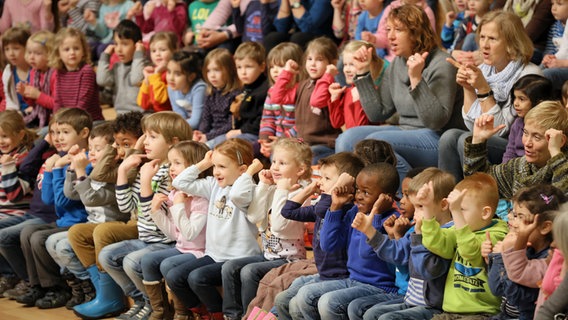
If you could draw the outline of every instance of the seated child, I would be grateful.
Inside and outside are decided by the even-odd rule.
[[[20,82],[29,83],[29,76],[30,66],[25,58],[26,43],[31,33],[26,29],[18,27],[13,27],[2,33],[2,50],[7,63],[2,73],[2,78],[4,99],[1,101],[2,107],[0,110],[15,110],[20,111],[24,115],[29,113],[27,102],[24,100],[24,96],[17,92],[16,88]]]

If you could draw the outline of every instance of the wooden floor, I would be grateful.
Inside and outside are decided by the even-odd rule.
[[[35,307],[27,308],[13,300],[9,300],[5,298],[0,298],[0,320],[54,320],[81,319],[74,315],[72,311],[68,310],[64,307],[54,309],[42,310]]]

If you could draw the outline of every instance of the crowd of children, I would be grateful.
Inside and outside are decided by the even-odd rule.
[[[566,73],[568,0],[554,0],[543,13],[540,4],[478,0],[458,0],[446,11],[444,24],[435,22],[441,6],[435,1],[331,0],[273,1],[87,0],[5,0],[0,21],[3,69],[0,94],[0,294],[26,306],[48,309],[66,306],[82,319],[164,320],[210,319],[564,319],[568,313],[566,297],[568,256],[568,122]],[[341,132],[353,128],[367,135],[380,126],[394,135],[418,131],[436,138],[449,129],[462,129],[467,113],[457,114],[454,107],[474,102],[459,88],[476,94],[476,102],[496,104],[469,121],[456,169],[418,166],[432,163],[438,150],[416,141],[361,139]],[[500,6],[516,13],[528,33],[533,19],[555,20],[544,52],[535,42],[534,56],[543,72],[522,74],[504,35],[524,30],[496,30],[499,13],[489,13]],[[290,41],[271,46],[261,44],[274,31],[280,32],[290,23]],[[110,91],[116,118],[104,120],[100,96]],[[497,162],[493,159],[496,135],[504,143]],[[505,91],[488,85],[502,80],[513,85]]]

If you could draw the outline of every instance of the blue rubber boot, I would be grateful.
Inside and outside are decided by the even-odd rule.
[[[90,275],[96,290],[96,296],[94,300],[74,307],[73,309],[75,314],[82,319],[98,319],[112,317],[120,314],[125,308],[123,291],[108,274],[99,272],[97,266],[93,265],[87,269]]]

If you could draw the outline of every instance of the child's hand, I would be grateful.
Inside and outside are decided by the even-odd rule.
[[[228,139],[234,138],[243,133],[242,132],[240,129],[234,129],[229,131],[225,134],[227,140]]]
[[[23,96],[24,95],[25,87],[27,83],[25,81],[21,81],[16,84],[16,92],[21,95]]]
[[[493,115],[487,114],[483,114],[476,118],[474,125],[473,130],[472,144],[482,143],[486,141],[495,134],[506,126],[504,124],[494,127],[494,119]]]
[[[375,50],[373,46],[369,48],[365,46],[363,46],[357,50],[353,55],[353,61],[356,71],[357,74],[363,74],[369,72],[370,68],[370,65],[372,57],[372,51]]]
[[[331,196],[332,194],[332,204],[330,210],[334,211],[339,210],[347,203],[352,201],[354,197],[353,192],[353,187],[355,179],[347,173],[342,173],[338,179],[338,180],[332,189]]]
[[[160,74],[166,71],[167,69],[167,61],[164,61],[162,62],[154,68],[154,74]]]
[[[332,189],[341,188],[346,188],[347,191],[352,193],[354,190],[353,191],[353,186],[355,182],[355,178],[347,173],[343,172],[339,177]]]
[[[145,160],[147,156],[144,154],[133,154],[125,158],[119,166],[119,171],[127,172],[129,170],[135,168],[141,164],[144,158]]]
[[[151,204],[151,213],[154,213],[159,212],[164,202],[168,201],[168,196],[164,194],[160,193],[155,193],[152,199]]]
[[[71,156],[72,155],[68,154],[64,156],[59,158],[55,163],[54,168],[61,168],[71,163]]]
[[[278,180],[277,184],[277,188],[282,190],[286,190],[290,192],[292,192],[299,189],[301,186],[300,184],[296,183],[292,183],[292,179],[290,178],[282,178]]]
[[[207,152],[202,160],[198,163],[196,165],[200,172],[206,170],[212,166],[213,166],[212,157],[214,151],[211,150]]]
[[[193,133],[193,139],[191,140],[196,141],[200,142],[204,134],[198,130],[194,130]]]
[[[374,218],[373,214],[366,215],[365,213],[359,212],[358,212],[352,223],[351,227],[361,232],[366,235],[368,239],[370,239],[376,234],[376,230],[373,226],[372,223]]]
[[[486,231],[486,239],[481,245],[481,254],[487,264],[489,263],[489,259],[488,258],[489,254],[493,252],[493,247],[492,242],[490,236],[490,232],[488,231]]]
[[[395,238],[394,227],[396,222],[397,216],[394,214],[393,214],[387,218],[383,223],[383,227],[387,233],[390,239],[394,239]]]
[[[113,44],[109,44],[111,45],[108,45],[104,51],[104,53],[105,53],[110,56],[114,53],[115,49],[116,46]]]
[[[97,21],[97,18],[94,12],[93,11],[89,9],[85,9],[83,16],[84,20],[88,23],[92,25],[96,25]]]
[[[341,86],[339,83],[334,82],[329,86],[328,90],[330,94],[330,100],[333,102],[339,99],[345,90],[347,88]]]
[[[332,64],[330,64],[326,66],[326,73],[330,74],[333,78],[334,77],[340,73],[338,71],[336,65]]]
[[[345,4],[345,0],[331,0],[331,4],[332,6],[335,10],[339,10],[343,9],[343,8]]]
[[[273,185],[274,183],[274,182],[271,171],[269,170],[261,170],[259,173],[259,178],[260,182],[261,182],[268,185]]]
[[[153,177],[158,171],[160,167],[160,164],[161,160],[157,159],[155,159],[151,161],[146,163],[141,167],[140,172],[140,180],[143,181],[151,181]]]
[[[38,99],[41,93],[41,91],[37,88],[33,86],[29,85],[25,85],[24,88],[23,96],[26,98],[36,100]]]
[[[416,200],[422,204],[424,208],[425,207],[434,203],[434,196],[433,185],[432,181],[429,181],[429,182],[425,184],[421,187],[417,193],[416,198]],[[428,211],[430,210],[423,210],[423,219],[431,219],[432,217],[431,212]]]
[[[49,172],[51,172],[55,164],[60,158],[61,157],[57,154],[54,154],[45,161],[45,170]]]
[[[272,150],[272,147],[276,140],[278,140],[278,137],[274,136],[269,136],[268,139],[261,139],[259,140],[260,146],[260,153],[266,157],[269,158],[271,154]]]
[[[230,0],[230,1],[232,8],[239,8],[240,4],[241,1],[239,0]]]
[[[182,204],[186,202],[189,197],[185,192],[176,192],[176,193],[173,200],[173,204]]]
[[[299,72],[299,67],[298,63],[291,59],[288,59],[286,63],[284,69],[285,70],[294,74],[300,73]]]
[[[503,241],[498,241],[494,246],[492,252],[495,253],[502,253],[503,251]]]
[[[391,196],[387,194],[381,193],[378,198],[373,205],[371,212],[373,214],[380,214],[392,208],[393,202],[393,200]]]
[[[307,194],[311,196],[312,195],[318,195],[321,193],[320,186],[320,181],[318,180],[313,180],[310,184],[305,187],[304,190],[306,193]]]
[[[365,31],[361,32],[361,38],[362,40],[370,43],[374,45],[376,41],[376,38],[374,34],[368,31]]]
[[[138,41],[135,45],[135,51],[139,51],[143,52],[145,51],[145,47],[143,42],[142,41]]]
[[[81,150],[83,151],[75,155],[71,156],[71,162],[76,171],[78,176],[82,176],[84,175],[79,175],[79,172],[84,172],[89,163],[89,161],[85,152],[85,150]]]
[[[502,252],[506,251],[514,247],[515,244],[517,239],[517,233],[513,232],[509,232],[505,237],[502,242]]]
[[[69,150],[67,154],[71,155],[69,156],[74,156],[81,152],[79,145],[75,144]],[[84,153],[84,150],[83,151]]]
[[[542,63],[543,66],[547,68],[552,68],[553,65],[556,59],[556,56],[552,54],[548,54],[544,56],[541,63]]]
[[[409,219],[403,216],[399,216],[395,221],[395,224],[393,230],[394,235],[395,239],[399,239],[402,238],[405,234],[415,223],[414,221],[410,221]]]
[[[190,28],[184,33],[183,38],[183,44],[186,46],[188,46],[194,43],[194,39],[195,35],[193,31]]]
[[[150,76],[155,73],[154,72],[155,70],[153,66],[147,66],[143,68],[143,75],[145,80],[147,80],[149,76]]]
[[[250,175],[252,176],[257,173],[261,171],[264,167],[262,163],[257,159],[253,159],[253,161],[250,166],[249,165],[246,172]],[[259,177],[260,179],[260,174]],[[271,175],[270,178],[271,180]]]
[[[452,215],[457,214],[461,214],[461,205],[464,197],[467,191],[467,189],[459,190],[455,189],[450,192],[450,193],[447,198],[448,204],[449,202],[449,207],[452,214]]]
[[[551,128],[551,129],[546,130],[545,135],[546,138],[548,142],[548,149],[550,153],[551,157],[553,157],[560,153],[561,153],[561,149],[566,143],[566,137],[561,130],[559,130]]]
[[[449,11],[446,13],[446,17],[445,24],[447,28],[451,27],[453,23],[457,17],[457,16],[454,11]]]

